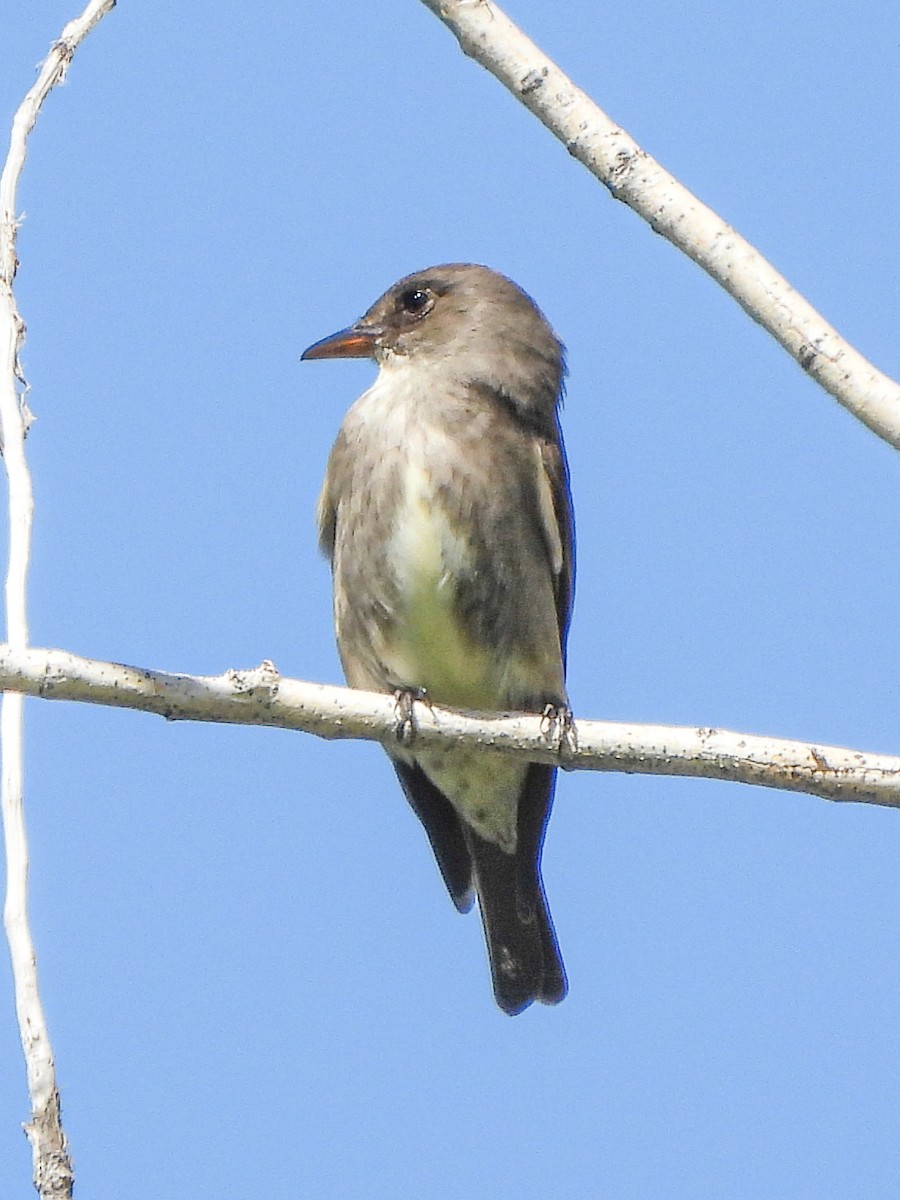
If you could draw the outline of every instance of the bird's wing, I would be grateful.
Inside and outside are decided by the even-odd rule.
[[[561,436],[557,428],[555,437],[541,437],[537,443],[539,459],[539,480],[538,484],[539,506],[549,558],[554,577],[556,606],[561,648],[565,660],[566,639],[573,605],[575,570],[575,544],[574,521],[569,482],[568,466]]]
[[[450,802],[417,764],[391,757],[405,796],[424,827],[443,878],[454,904],[461,913],[471,909],[474,896],[471,858],[460,819]]]

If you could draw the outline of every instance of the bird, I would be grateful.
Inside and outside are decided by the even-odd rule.
[[[565,680],[566,645],[574,594],[574,521],[568,467],[559,418],[566,372],[564,347],[531,297],[509,278],[481,264],[450,263],[412,273],[393,285],[355,323],[307,347],[301,359],[370,358],[379,366],[376,381],[347,411],[330,454],[317,511],[320,548],[332,566],[335,637],[349,686],[469,711],[541,713],[571,726]],[[569,987],[542,881],[541,855],[555,788],[556,768],[470,747],[416,748],[414,736],[387,749],[401,786],[425,831],[453,904],[464,913],[478,900],[497,1005],[513,1016],[535,1001],[555,1005]]]

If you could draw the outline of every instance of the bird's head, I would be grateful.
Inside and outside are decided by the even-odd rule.
[[[413,370],[417,364],[446,373],[447,381],[492,391],[526,415],[542,419],[552,414],[561,395],[564,370],[564,348],[531,298],[510,279],[486,267],[473,264],[447,264],[416,272],[395,283],[355,324],[308,347],[302,359],[368,357],[387,368],[405,363]]]

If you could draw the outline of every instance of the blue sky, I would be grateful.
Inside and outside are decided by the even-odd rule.
[[[23,181],[18,298],[30,330],[24,358],[38,420],[28,440],[37,500],[31,603],[33,642],[154,668],[210,674],[272,658],[286,675],[338,683],[327,568],[315,551],[314,507],[326,457],[345,408],[373,377],[368,363],[299,364],[303,347],[354,319],[400,274],[441,261],[480,260],[512,276],[535,297],[568,345],[571,374],[564,417],[578,521],[579,583],[570,649],[570,692],[577,716],[727,727],[899,752],[900,457],[842,411],[712,282],[609,195],[412,0],[326,5],[136,5],[123,0],[78,52],[67,84],[44,106]],[[900,1186],[896,1109],[900,1074],[900,813],[716,783],[580,773],[562,778],[545,854],[545,879],[571,983],[565,1004],[507,1019],[493,1006],[478,920],[455,915],[422,836],[377,745],[328,743],[282,731],[178,725],[138,713],[29,701],[27,760],[33,924],[80,1195],[98,1198],[305,1196],[331,1198],[604,1196],[622,1200],[884,1198]],[[650,152],[751,240],[865,355],[897,376],[897,24],[893,2],[595,5],[512,0],[507,11]],[[0,975],[0,1195],[30,1195],[24,1076],[5,960]],[[0,80],[4,125],[73,8],[59,0],[12,0],[4,12]]]

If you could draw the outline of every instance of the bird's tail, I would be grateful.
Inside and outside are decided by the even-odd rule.
[[[520,812],[520,835],[516,853],[511,855],[481,837],[469,827],[465,831],[474,866],[475,884],[491,967],[495,997],[499,1006],[510,1015],[517,1014],[534,1001],[550,1004],[559,1003],[567,993],[567,979],[541,879],[540,858],[545,816],[535,837],[528,837],[527,819],[523,824]],[[528,783],[546,793],[548,781],[540,774]],[[545,772],[549,769],[533,763],[528,772]],[[523,793],[523,804],[527,804],[530,788],[527,783]]]

